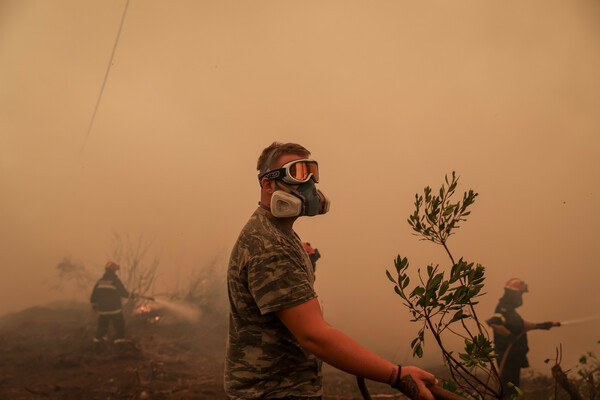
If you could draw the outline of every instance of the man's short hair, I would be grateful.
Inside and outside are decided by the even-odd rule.
[[[257,163],[257,170],[260,172],[264,167],[270,155],[271,158],[269,164],[265,170],[271,170],[278,162],[281,156],[290,154],[302,156],[308,158],[311,153],[304,147],[295,143],[286,143],[274,142],[262,151]]]

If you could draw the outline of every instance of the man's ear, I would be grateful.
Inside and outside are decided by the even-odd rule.
[[[263,177],[261,181],[261,185],[262,189],[266,191],[268,194],[272,194],[275,190],[275,181],[267,178],[265,177]]]

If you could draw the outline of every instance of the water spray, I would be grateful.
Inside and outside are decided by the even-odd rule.
[[[157,306],[165,308],[173,312],[179,316],[191,322],[198,322],[201,316],[200,310],[186,303],[181,302],[177,302],[160,299],[153,297],[141,295],[136,295],[133,297],[146,300],[154,302]]]
[[[591,317],[586,317],[578,319],[562,322],[558,323],[559,325],[557,326],[560,326],[576,324],[588,322],[600,319],[600,316],[589,316]]]
[[[172,311],[182,317],[191,322],[196,322],[200,320],[201,315],[200,310],[190,305],[185,303],[169,301],[160,299],[153,299],[153,301],[162,307],[166,308]]]

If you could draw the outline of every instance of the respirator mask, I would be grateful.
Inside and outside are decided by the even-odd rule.
[[[277,185],[283,185],[291,192],[289,193],[283,190],[277,190],[272,194],[270,211],[276,217],[281,218],[303,216],[313,216],[326,213],[329,209],[330,201],[321,191],[316,188],[316,184],[319,180],[318,163],[312,160],[303,159],[289,162],[285,164],[280,168],[275,170],[266,172],[259,176],[259,182],[265,177],[275,181]],[[296,189],[289,185],[299,185]]]

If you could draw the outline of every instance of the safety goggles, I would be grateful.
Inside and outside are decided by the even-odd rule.
[[[265,177],[272,180],[281,180],[289,184],[300,184],[308,182],[312,178],[317,184],[319,181],[318,162],[312,160],[302,159],[289,162],[285,164],[280,168],[265,173],[259,177],[259,182]]]

